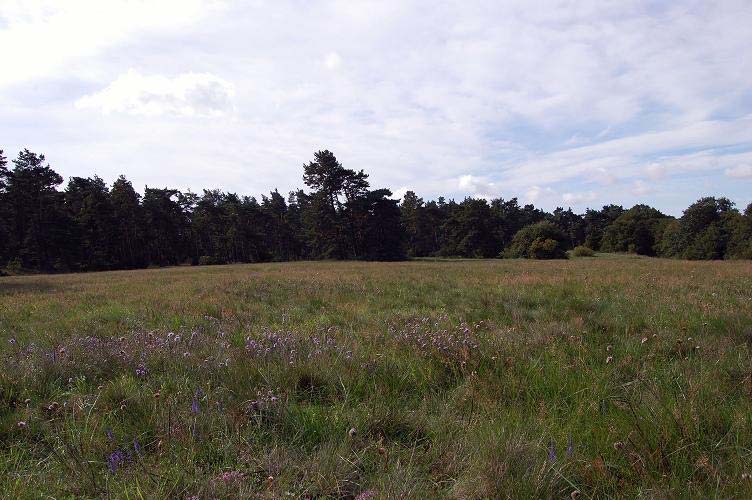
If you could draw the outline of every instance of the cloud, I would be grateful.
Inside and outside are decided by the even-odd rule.
[[[752,164],[745,165],[739,165],[725,170],[725,174],[730,177],[735,178],[752,178]]]
[[[65,0],[0,0],[0,58],[7,70],[0,74],[0,128],[5,150],[30,146],[42,149],[63,175],[129,175],[136,185],[152,184],[157,173],[141,164],[161,164],[159,181],[197,189],[210,186],[256,195],[276,186],[283,191],[301,186],[300,166],[316,149],[332,149],[347,167],[367,170],[373,186],[408,186],[424,198],[474,196],[526,199],[551,209],[567,194],[595,193],[599,202],[631,203],[651,180],[657,185],[647,201],[675,212],[709,190],[745,201],[744,183],[733,177],[740,165],[752,165],[752,58],[742,56],[752,43],[752,4],[747,0],[716,2],[580,1],[576,9],[557,0],[544,1],[534,10],[523,0],[499,2],[349,1],[340,0],[219,2],[195,0]],[[209,116],[230,113],[233,120],[175,120],[173,116]],[[134,127],[131,114],[150,115],[149,127]],[[180,80],[189,70],[202,77]],[[69,112],[78,98],[81,112]],[[82,109],[106,111],[99,117]]]
[[[595,192],[591,191],[586,192],[573,193],[569,192],[562,194],[562,200],[566,203],[577,205],[596,200],[598,196]]]
[[[190,116],[221,116],[232,109],[232,100],[235,94],[234,86],[230,82],[209,73],[185,73],[172,78],[160,75],[143,75],[131,69],[102,90],[82,97],[75,102],[78,109],[98,109],[107,114],[114,112],[136,115],[154,116],[165,115]]]
[[[0,8],[0,56],[5,70],[0,73],[0,87],[19,83],[34,78],[53,76],[77,66],[71,64],[96,56],[104,50],[151,30],[158,30],[165,34],[172,33],[190,26],[211,13],[221,11],[223,7],[223,2],[211,0],[162,0],[158,1],[136,0],[1,0]],[[92,71],[86,67],[81,71]]]
[[[548,187],[543,188],[539,186],[530,186],[525,192],[522,199],[524,203],[529,203],[533,204],[538,203],[548,198],[552,198],[556,195],[552,188]]]
[[[637,196],[643,196],[655,192],[655,188],[652,186],[646,183],[642,180],[637,180],[633,182],[631,189],[631,193]]]
[[[492,198],[499,196],[499,190],[495,184],[486,179],[467,174],[469,175],[461,175],[458,181],[458,186],[460,190],[475,197]]]
[[[329,70],[334,70],[340,67],[342,63],[342,59],[340,55],[336,52],[329,52],[324,59],[324,64]]]

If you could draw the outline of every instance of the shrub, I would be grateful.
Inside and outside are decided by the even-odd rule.
[[[218,263],[218,261],[213,256],[207,255],[204,255],[200,256],[198,261],[198,265],[202,266],[219,264]]]
[[[572,250],[572,256],[577,257],[593,257],[595,254],[594,250],[586,246],[581,245],[576,247]]]
[[[516,233],[508,249],[504,252],[504,256],[510,258],[525,258],[546,259],[567,258],[565,250],[566,246],[567,237],[559,227],[549,222],[540,222],[535,224],[524,227]]]
[[[21,260],[17,257],[16,257],[9,260],[6,266],[7,271],[13,274],[19,274],[22,270],[22,265]]]

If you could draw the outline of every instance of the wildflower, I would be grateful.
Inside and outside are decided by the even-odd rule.
[[[571,492],[570,496],[572,500],[574,500],[578,499],[581,495],[580,491],[579,490],[575,490]]]
[[[568,445],[566,451],[567,457],[572,457],[574,453],[573,443],[573,439],[571,435],[570,435],[568,439]]]
[[[348,432],[348,436],[351,438],[353,438],[357,433],[356,429],[354,428],[350,428]]]
[[[613,350],[613,346],[611,345],[607,345],[606,349],[608,353],[609,352]]]
[[[613,356],[608,356],[606,359],[606,364],[610,364],[613,360]]]
[[[17,343],[16,342],[15,338],[10,338],[8,341],[9,343],[13,345]]]
[[[219,475],[216,479],[225,483],[234,482],[234,481],[243,479],[245,476],[245,474],[239,471],[228,471]]]
[[[369,500],[377,498],[377,494],[375,490],[366,490],[359,494],[356,498],[356,500]]]
[[[744,472],[746,473],[742,473],[741,478],[743,480],[748,480],[752,479],[752,474],[748,473]]]
[[[24,421],[20,421],[17,423],[17,427],[20,429],[24,429],[27,427],[27,423]]]
[[[140,444],[137,439],[138,438],[134,438],[133,446],[135,451],[137,455],[141,455],[142,449]]]
[[[648,338],[647,337],[643,337],[641,340],[641,344],[643,344],[647,342],[648,340]]]
[[[194,397],[192,401],[191,407],[191,411],[194,415],[199,413],[200,411],[200,404],[197,398]]]
[[[24,404],[29,405],[31,403],[31,399],[30,398],[26,398],[24,401]]]
[[[556,462],[557,458],[554,442],[552,441],[551,441],[549,446],[548,455],[549,462],[553,463]]]
[[[625,445],[623,442],[619,441],[618,441],[613,444],[613,448],[618,451],[624,449]]]
[[[112,430],[108,428],[109,429],[106,429],[105,433],[109,441],[114,442],[115,438],[114,434]]]
[[[116,473],[119,468],[125,463],[126,456],[121,450],[117,449],[112,453],[108,456],[107,464],[109,469],[112,474]]]

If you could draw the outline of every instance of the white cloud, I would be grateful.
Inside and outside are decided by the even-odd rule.
[[[654,192],[655,188],[642,180],[637,180],[633,182],[631,189],[631,193],[637,196],[643,196]]]
[[[544,1],[533,10],[525,0],[499,2],[351,1],[342,0],[217,2],[194,0],[18,0],[0,0],[0,58],[7,70],[0,73],[0,130],[6,150],[28,145],[43,150],[64,175],[134,176],[134,184],[151,183],[155,172],[134,165],[133,156],[162,165],[165,181],[199,189],[208,185],[253,194],[278,186],[283,191],[301,186],[300,166],[316,149],[331,148],[348,168],[366,169],[374,186],[409,186],[425,199],[439,196],[521,197],[550,207],[562,202],[563,195],[594,191],[601,202],[633,200],[636,181],[657,183],[649,201],[677,205],[685,198],[688,204],[706,189],[746,196],[735,177],[752,159],[752,106],[747,92],[752,86],[752,58],[742,56],[752,44],[752,4],[747,0],[716,2],[580,1],[575,8],[556,0]],[[199,75],[218,75],[235,88],[234,98],[225,85],[213,80],[192,81],[203,97],[181,93],[179,79],[190,70]],[[232,120],[173,120],[170,115],[210,115],[233,110]],[[110,113],[99,117],[87,112],[70,113],[71,104],[87,93],[78,105]],[[135,127],[129,113],[150,114],[149,127]],[[130,67],[139,68],[135,78],[126,77]]]
[[[80,109],[95,108],[106,114],[117,112],[135,115],[156,116],[162,115],[193,116],[219,116],[232,109],[232,99],[235,93],[234,87],[230,82],[209,73],[187,73],[171,78],[160,75],[143,75],[131,69],[102,90],[93,94],[82,97],[76,101],[76,107]]]
[[[555,194],[554,190],[549,187],[542,188],[542,187],[535,185],[528,188],[523,195],[522,199],[524,203],[530,203],[534,204],[539,203],[542,201],[555,198]]]
[[[340,67],[342,63],[342,59],[340,55],[336,52],[329,52],[324,59],[324,64],[329,70],[334,70]]]
[[[499,189],[494,182],[491,182],[487,179],[467,174],[459,177],[458,186],[460,190],[472,196],[490,199],[500,196]]]
[[[752,164],[748,164],[744,165],[739,165],[725,170],[725,174],[730,177],[735,178],[752,178]]]
[[[593,201],[597,199],[597,194],[591,190],[587,192],[572,193],[570,192],[564,193],[562,196],[562,200],[566,203],[577,205]]]
[[[407,187],[402,186],[394,190],[392,195],[392,199],[401,200],[404,196],[410,189]]]
[[[71,63],[93,57],[105,49],[151,30],[158,30],[166,34],[186,27],[222,7],[222,3],[215,0],[63,0],[0,0],[0,26],[5,25],[0,31],[0,59],[3,63],[4,70],[0,72],[0,87],[21,82],[33,78],[56,76]]]

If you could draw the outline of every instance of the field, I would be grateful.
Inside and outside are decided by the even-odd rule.
[[[6,497],[241,498],[338,498],[668,497],[691,496],[752,497],[752,262],[695,262],[629,257],[600,256],[566,261],[418,261],[401,263],[317,262],[194,267],[68,275],[0,278],[0,489]]]

